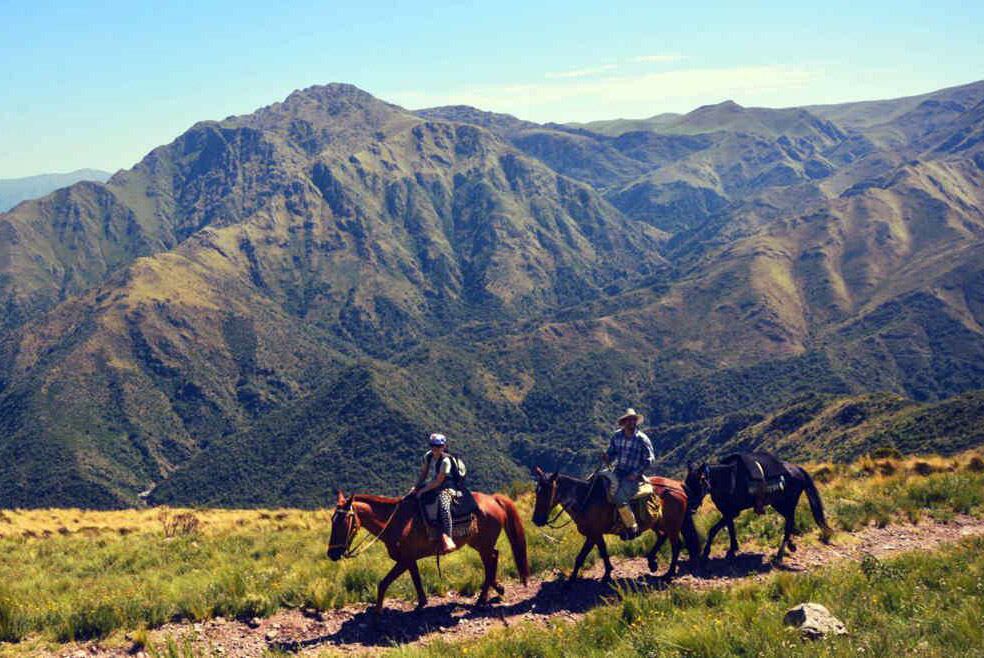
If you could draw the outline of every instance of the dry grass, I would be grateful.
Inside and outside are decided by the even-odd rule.
[[[328,510],[305,511],[292,509],[238,510],[155,508],[151,509],[98,512],[75,509],[2,510],[0,518],[0,639],[46,643],[119,635],[122,631],[156,626],[173,619],[203,620],[215,616],[234,617],[263,616],[283,607],[332,608],[370,599],[389,563],[379,545],[356,559],[333,563],[323,557],[329,530]],[[978,451],[951,457],[865,458],[851,464],[813,464],[832,527],[847,532],[865,525],[917,520],[926,514],[942,519],[957,513],[984,515],[984,475],[979,467],[983,455]],[[553,540],[527,522],[531,566],[536,573],[570,569],[582,540],[573,527],[547,531]],[[422,563],[425,588],[433,593],[455,590],[469,597],[481,582],[481,565],[470,551],[451,554],[444,564],[444,580],[439,579],[430,561]],[[782,530],[780,516],[744,514],[736,521],[743,549],[775,550]],[[650,546],[648,537],[628,542],[611,542],[613,555],[638,556]],[[797,521],[808,544],[819,540],[806,503],[801,501]],[[531,497],[520,482],[514,487],[523,519],[530,518]],[[695,518],[700,529],[706,529],[718,516],[707,503]],[[413,597],[410,579],[400,579],[391,588],[392,597]],[[499,563],[505,577],[516,577],[510,558]],[[509,553],[504,541],[499,550]]]

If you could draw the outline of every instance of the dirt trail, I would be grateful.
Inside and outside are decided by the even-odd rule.
[[[583,573],[585,578],[566,590],[557,572],[544,579],[534,577],[526,588],[514,582],[506,583],[506,594],[489,607],[473,609],[472,600],[455,596],[431,597],[425,611],[413,612],[411,603],[388,598],[385,611],[376,624],[366,604],[325,612],[285,610],[261,621],[255,628],[241,622],[218,619],[202,623],[170,624],[151,632],[151,643],[161,645],[171,636],[181,645],[187,638],[205,654],[239,658],[260,656],[267,647],[307,654],[328,650],[358,654],[372,653],[397,644],[420,644],[440,637],[451,640],[473,637],[494,628],[529,622],[542,624],[557,618],[574,621],[615,595],[611,585],[600,582],[602,567],[600,561]],[[869,527],[851,534],[838,533],[831,545],[801,546],[797,553],[788,554],[784,566],[774,567],[763,553],[741,553],[731,564],[713,556],[704,577],[698,578],[686,573],[674,580],[674,585],[705,589],[764,579],[776,569],[797,572],[810,571],[837,561],[859,561],[866,553],[881,557],[913,550],[931,550],[965,537],[984,534],[984,520],[960,515],[947,523],[925,521],[917,525],[892,525],[881,528]],[[615,560],[615,584],[630,587],[662,587],[662,583],[648,572],[644,558]],[[62,648],[58,656],[133,656],[120,649],[107,649],[95,643]]]

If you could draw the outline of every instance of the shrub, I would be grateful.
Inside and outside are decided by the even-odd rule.
[[[173,513],[166,509],[162,509],[158,517],[162,524],[165,537],[185,536],[198,534],[200,529],[201,524],[199,519],[195,514],[190,512],[178,513]]]
[[[915,462],[912,466],[912,470],[917,474],[923,476],[927,476],[931,474],[936,470],[933,465],[925,461],[920,460]]]
[[[877,447],[869,453],[870,457],[874,459],[902,459],[903,455],[895,446],[886,444]]]

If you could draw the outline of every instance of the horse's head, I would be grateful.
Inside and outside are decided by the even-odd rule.
[[[349,548],[353,539],[360,527],[359,519],[352,507],[352,498],[346,499],[340,490],[336,490],[336,507],[332,515],[330,539],[326,557],[334,561],[341,559]]]
[[[706,462],[698,465],[688,462],[687,469],[687,475],[684,483],[688,498],[688,511],[694,511],[700,507],[705,497],[710,492],[709,468]]]
[[[542,526],[547,523],[550,511],[557,505],[557,484],[558,472],[551,475],[546,474],[538,465],[533,470],[533,475],[536,482],[535,497],[535,502],[532,519],[533,523],[538,526]]]

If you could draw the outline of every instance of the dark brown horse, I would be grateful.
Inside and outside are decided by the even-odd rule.
[[[437,554],[439,546],[428,537],[426,526],[420,516],[418,502],[413,497],[397,498],[357,494],[346,499],[341,491],[336,491],[337,504],[332,517],[332,527],[327,556],[335,562],[348,554],[353,540],[360,528],[364,528],[385,545],[395,564],[379,583],[375,612],[381,612],[385,593],[390,584],[405,571],[409,571],[418,597],[417,610],[426,605],[426,599],[416,561]],[[494,588],[500,595],[505,591],[497,579],[498,551],[495,547],[501,530],[505,529],[522,583],[526,586],[529,576],[526,539],[521,519],[513,501],[500,493],[491,495],[472,492],[477,508],[477,531],[469,536],[456,538],[457,545],[468,544],[480,554],[485,569],[485,577],[478,600],[479,605],[488,602],[490,588]]]
[[[721,519],[710,528],[701,558],[702,563],[707,563],[714,538],[721,529],[727,527],[731,541],[725,558],[730,561],[737,555],[739,548],[734,520],[742,511],[755,506],[754,496],[750,492],[748,472],[741,466],[740,455],[733,455],[721,464],[689,464],[685,484],[689,496],[690,512],[695,512],[708,494],[722,515]],[[798,549],[792,539],[795,530],[796,509],[801,494],[806,493],[810,508],[815,521],[821,531],[821,539],[826,543],[834,533],[827,523],[821,498],[809,473],[800,466],[779,460],[769,453],[749,453],[754,457],[782,474],[784,485],[781,489],[768,494],[764,502],[770,505],[785,518],[784,533],[774,560],[777,564],[782,562],[787,547],[792,553]]]
[[[533,472],[537,482],[533,521],[538,527],[547,524],[550,512],[558,505],[570,516],[581,534],[585,536],[585,541],[575,560],[568,582],[574,582],[591,548],[597,547],[605,567],[604,580],[610,580],[613,569],[604,538],[604,534],[612,534],[614,508],[606,499],[604,483],[595,479],[585,480],[557,473],[547,474],[536,466]],[[657,536],[657,541],[647,555],[648,566],[654,573],[658,567],[656,554],[668,538],[672,551],[670,564],[663,578],[669,580],[675,575],[681,544],[681,532],[686,540],[693,566],[699,551],[698,538],[692,519],[687,513],[687,497],[681,482],[659,477],[649,477],[649,481],[661,498],[662,514],[654,527],[641,529],[652,529]]]

